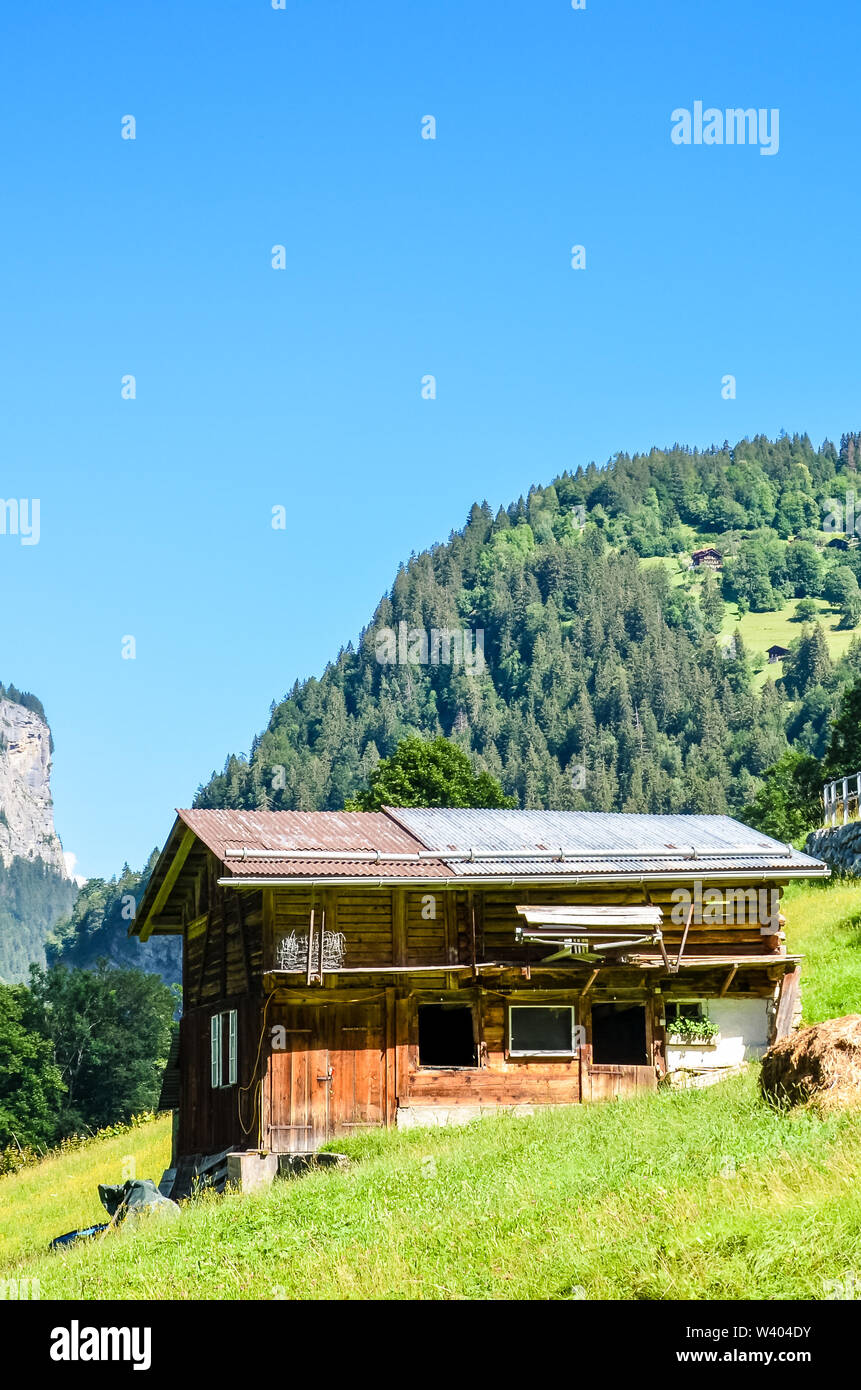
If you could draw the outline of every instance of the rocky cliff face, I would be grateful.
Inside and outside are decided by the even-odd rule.
[[[50,787],[51,753],[51,737],[49,727],[32,711],[5,698],[0,700],[0,861],[7,868],[15,857],[31,861],[39,859],[61,874],[67,876],[61,843],[54,828],[52,799]]]

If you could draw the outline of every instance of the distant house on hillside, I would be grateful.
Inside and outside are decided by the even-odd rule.
[[[395,809],[369,813],[198,810],[180,810],[129,930],[143,942],[162,933],[183,939],[183,1002],[177,1074],[165,1093],[179,1096],[173,1167],[180,1196],[205,1156],[306,1153],[367,1126],[411,1127],[463,1121],[501,1109],[527,1112],[540,1105],[588,1102],[653,1089],[666,1077],[678,1082],[719,1079],[790,1031],[797,1008],[800,956],[787,955],[779,895],[789,880],[828,875],[827,866],[725,816],[615,814],[529,810]]]
[[[717,571],[723,570],[723,560],[721,552],[713,547],[706,547],[692,552],[692,564],[694,568],[705,567]]]
[[[789,649],[774,643],[767,651],[769,663],[775,663],[784,659],[789,653]]]

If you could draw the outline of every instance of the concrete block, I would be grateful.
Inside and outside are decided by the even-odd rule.
[[[227,1186],[243,1192],[253,1192],[263,1190],[271,1185],[278,1173],[279,1154],[252,1152],[235,1152],[227,1154]]]

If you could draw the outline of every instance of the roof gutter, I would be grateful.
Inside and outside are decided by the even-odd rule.
[[[710,860],[750,859],[758,857],[755,850],[735,849],[698,851],[691,846],[688,853],[678,851],[599,851],[533,850],[456,851],[440,848],[416,852],[383,852],[372,850],[309,849],[257,849],[244,845],[240,850],[223,852],[223,862],[245,861],[393,863],[453,862],[566,862],[610,860],[614,861],[665,860],[676,862],[681,859],[699,862]],[[786,858],[792,859],[795,852],[789,844],[784,851]]]
[[[575,875],[522,875],[419,877],[368,877],[353,875],[300,877],[252,876],[224,876],[217,880],[219,887],[252,888],[272,887],[287,888],[362,886],[368,888],[419,887],[456,889],[462,887],[515,887],[525,884],[540,886],[583,886],[607,884],[633,886],[639,884],[684,881],[714,882],[724,884],[750,884],[758,879],[763,882],[785,881],[808,878],[828,878],[832,872],[827,865],[794,870],[787,866],[775,866],[769,869],[735,872],[679,870],[668,875],[666,871],[633,876],[621,874]]]

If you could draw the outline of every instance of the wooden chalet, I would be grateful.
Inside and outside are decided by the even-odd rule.
[[[703,567],[718,571],[723,569],[723,558],[721,552],[713,547],[706,547],[694,551],[691,558],[693,567],[698,568]]]
[[[767,652],[769,663],[773,664],[783,660],[789,653],[790,650],[778,644],[774,644],[768,648]]]
[[[712,1079],[736,1068],[790,1030],[798,1003],[799,957],[787,954],[778,895],[790,879],[828,875],[827,866],[728,818],[505,810],[394,809],[376,813],[180,810],[130,929],[143,941],[163,932],[183,936],[183,1004],[180,1034],[176,1159],[230,1150],[310,1153],[329,1139],[368,1126],[408,1126],[462,1120],[502,1107],[519,1110],[602,1099],[654,1088],[662,1078]],[[717,1035],[696,1039],[702,1017]]]

